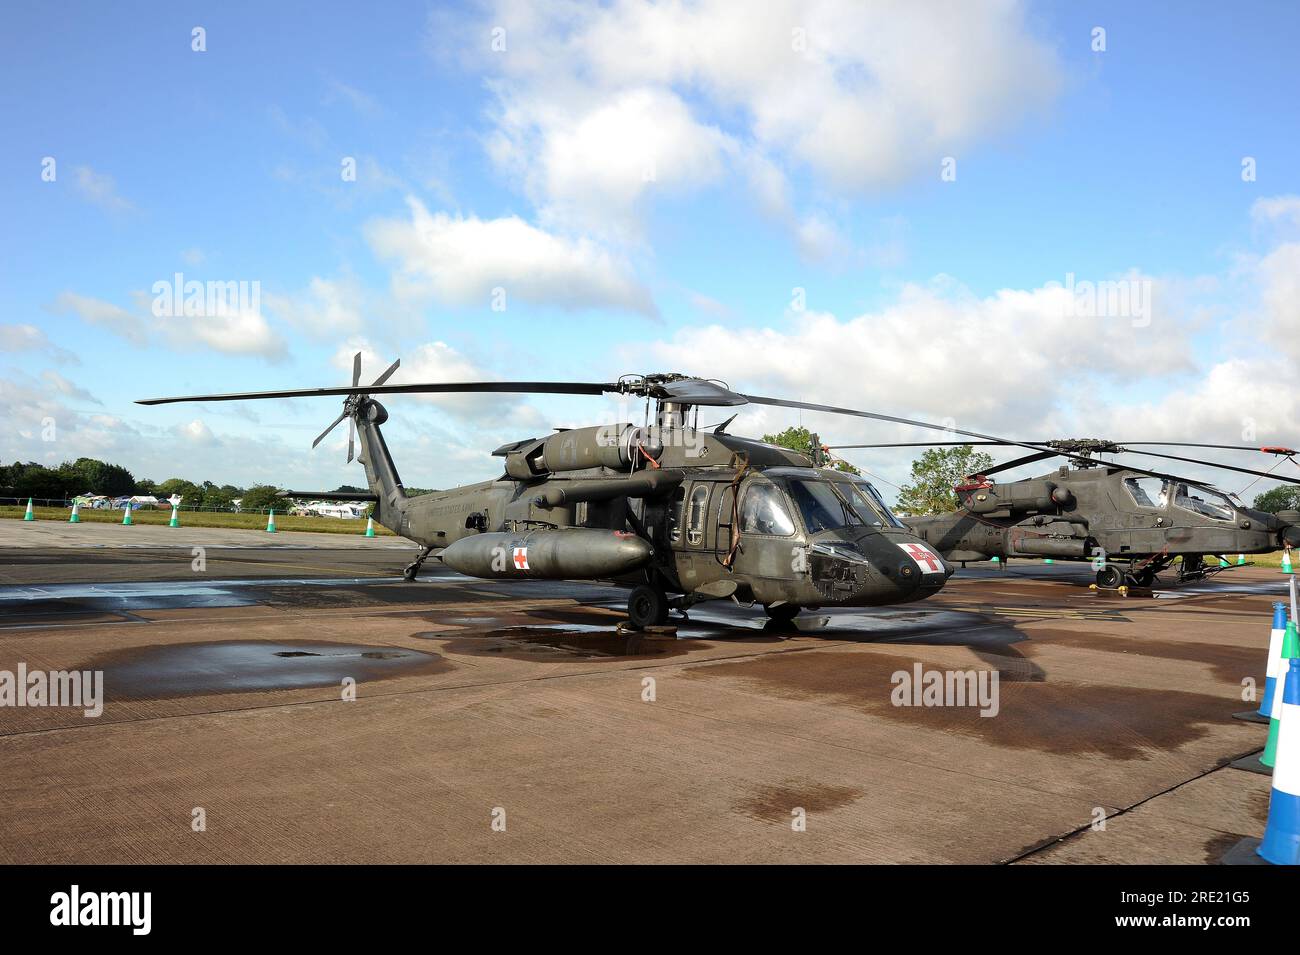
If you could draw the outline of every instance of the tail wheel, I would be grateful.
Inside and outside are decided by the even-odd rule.
[[[1124,576],[1120,568],[1112,565],[1108,565],[1096,573],[1096,582],[1099,587],[1105,589],[1113,589],[1117,588],[1122,584]]]
[[[665,624],[668,619],[669,608],[667,596],[663,591],[645,584],[635,586],[629,595],[628,608],[629,621],[632,627],[639,630],[651,626],[659,626]]]
[[[768,605],[764,607],[766,614],[772,621],[783,624],[787,624],[793,621],[795,617],[799,614],[802,608],[798,605],[785,603],[778,605]]]

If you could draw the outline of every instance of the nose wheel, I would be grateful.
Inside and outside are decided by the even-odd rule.
[[[634,629],[640,630],[652,626],[661,626],[667,623],[669,610],[669,602],[664,590],[641,583],[633,588],[629,596],[628,606],[629,625]]]
[[[1096,582],[1098,587],[1104,589],[1117,589],[1123,582],[1124,575],[1120,568],[1114,565],[1109,565],[1096,572]]]

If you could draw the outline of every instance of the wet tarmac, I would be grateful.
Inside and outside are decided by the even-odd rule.
[[[592,583],[473,581],[431,564],[415,584],[397,576],[407,555],[394,548],[258,548],[207,546],[205,573],[194,572],[187,548],[0,547],[0,668],[89,669],[104,672],[105,713],[95,721],[70,708],[0,708],[0,759],[22,770],[0,775],[0,862],[76,862],[869,861],[904,862],[1210,861],[1230,834],[1259,835],[1268,780],[1218,767],[1263,745],[1264,729],[1234,720],[1245,679],[1261,684],[1272,602],[1286,591],[1280,574],[1250,567],[1155,599],[1096,594],[1086,565],[1013,564],[1007,571],[966,570],[930,601],[897,607],[809,611],[785,626],[727,600],[701,604],[650,633],[623,629],[625,591]],[[900,706],[891,695],[900,675],[924,671],[997,674],[997,715],[968,706]],[[207,806],[210,830],[197,838],[188,828],[190,806]],[[1112,832],[1074,836],[1100,806]],[[508,834],[490,828],[496,807],[509,813]],[[810,820],[797,836],[789,824],[796,807]]]

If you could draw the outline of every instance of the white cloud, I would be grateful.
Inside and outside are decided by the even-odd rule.
[[[1279,223],[1300,228],[1300,196],[1292,195],[1258,198],[1251,206],[1251,216],[1256,223]]]
[[[1022,4],[1009,0],[983,4],[886,2],[865,6],[852,0],[778,0],[755,8],[725,0],[692,3],[621,0],[600,7],[570,4],[538,5],[502,0],[491,4],[462,46],[481,50],[492,26],[505,28],[506,52],[485,53],[481,61],[497,99],[488,151],[500,166],[519,175],[548,223],[626,232],[629,214],[650,187],[642,172],[652,165],[658,187],[695,187],[719,180],[728,163],[749,181],[762,202],[781,210],[788,206],[784,168],[807,170],[821,187],[853,194],[924,176],[937,177],[941,157],[957,154],[1052,102],[1062,83],[1056,53],[1028,29]],[[466,36],[447,31],[447,15],[437,14],[432,25],[443,36]]]
[[[1294,361],[1300,361],[1300,243],[1291,242],[1279,245],[1260,260],[1255,270],[1260,289],[1260,295],[1265,317],[1264,337]]]
[[[259,310],[243,306],[216,309],[213,314],[155,317],[150,311],[151,295],[142,291],[133,292],[134,309],[130,310],[106,301],[66,291],[57,296],[51,308],[58,312],[76,314],[85,322],[125,338],[135,344],[164,344],[176,350],[185,350],[201,346],[223,354],[260,356],[272,361],[282,360],[287,354],[287,343],[269,324]]]
[[[112,176],[98,172],[88,166],[79,166],[74,169],[75,183],[77,189],[83,197],[92,203],[112,213],[124,213],[134,210],[134,205],[118,194],[116,183]]]
[[[635,279],[626,263],[587,238],[571,240],[543,231],[514,216],[489,220],[430,212],[417,199],[408,198],[411,220],[379,219],[367,226],[367,239],[378,257],[396,262],[395,291],[405,298],[430,297],[451,305],[489,305],[495,288],[504,289],[507,309],[511,300],[557,306],[565,309],[618,308],[654,317],[658,313],[648,290]]]
[[[51,342],[43,330],[31,324],[0,324],[0,351],[11,354],[27,351],[43,353],[58,362],[75,364],[80,362],[75,354]]]
[[[335,337],[359,332],[364,325],[363,292],[358,282],[351,275],[332,280],[314,276],[306,289],[296,295],[288,296],[269,293],[265,296],[268,309],[279,318],[291,324],[300,331],[317,337]]]
[[[98,404],[103,404],[89,392],[73,383],[55,371],[48,369],[41,372],[41,379],[51,388],[63,396],[77,400]]]

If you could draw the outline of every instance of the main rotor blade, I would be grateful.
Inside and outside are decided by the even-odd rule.
[[[866,449],[912,447],[969,446],[1005,446],[1008,442],[996,441],[951,441],[947,442],[917,442],[895,443],[865,444],[839,445],[828,446],[831,450],[840,449]]]
[[[704,379],[682,379],[659,383],[658,388],[664,398],[687,404],[702,406],[734,406],[746,403],[746,398],[712,381]]]
[[[818,404],[750,395],[743,395],[751,403],[867,418],[962,435],[1008,446],[1019,446],[1035,452],[1045,452],[1049,455],[1056,455],[1091,466],[1098,463],[1095,459],[1040,444],[1012,440],[986,434],[890,415]],[[1199,483],[1188,479],[1130,465],[1121,465],[1128,470],[1150,476],[1190,483]]]
[[[1059,452],[1037,452],[995,466],[978,473],[987,476],[1004,471],[1026,464],[1031,463],[1055,456]]]
[[[400,366],[400,358],[392,363],[387,370],[378,377],[372,385],[372,387],[383,385],[388,379]]]
[[[303,397],[346,396],[356,394],[424,394],[496,393],[590,395],[598,396],[608,392],[618,392],[618,385],[609,383],[549,382],[527,381],[503,381],[495,382],[387,384],[351,387],[334,387],[170,397],[136,400],[139,405],[155,405],[182,402],[203,402]]]
[[[1146,455],[1232,471],[1259,477],[1266,477],[1283,482],[1300,485],[1300,478],[1285,477],[1277,474],[1250,469],[1214,462],[1154,452],[1133,450],[1129,449],[1125,453]]]
[[[354,456],[355,420],[349,417],[349,425],[348,448],[347,459],[346,463],[352,463]]]
[[[352,386],[355,387],[359,384],[361,368],[362,356],[361,351],[354,354],[352,381]]]
[[[1188,447],[1215,449],[1255,451],[1284,455],[1292,455],[1298,452],[1294,449],[1278,446],[1257,446],[1195,443],[1186,442],[1150,441],[1135,442],[1125,441],[1117,441],[1116,444],[1122,446],[1137,445],[1152,446]]]
[[[328,426],[319,434],[312,444],[313,449],[318,446],[321,442],[344,418],[348,416],[348,412],[345,410]]]

